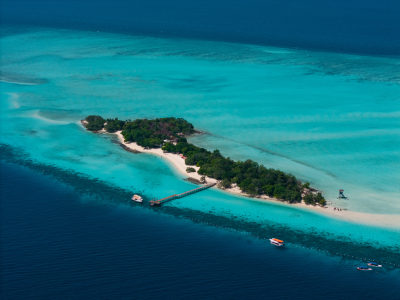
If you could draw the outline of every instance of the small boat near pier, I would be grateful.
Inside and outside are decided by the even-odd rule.
[[[362,271],[370,271],[373,269],[367,266],[357,266],[357,270]]]
[[[141,203],[143,202],[143,199],[140,195],[134,194],[131,199],[136,202]]]
[[[375,262],[368,262],[367,265],[370,266],[379,268],[383,266]]]
[[[273,238],[269,239],[270,243],[275,246],[280,247],[284,246],[284,241],[276,238]]]

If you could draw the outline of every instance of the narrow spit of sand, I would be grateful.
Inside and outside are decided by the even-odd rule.
[[[222,191],[239,196],[245,197],[250,200],[257,201],[263,201],[291,207],[295,207],[306,211],[310,211],[346,221],[361,224],[382,227],[400,229],[400,215],[378,214],[367,213],[345,210],[336,210],[331,206],[324,207],[307,205],[303,203],[289,204],[274,198],[269,197],[265,195],[258,197],[252,197],[242,192],[239,187],[233,186],[232,188],[226,189],[221,189]],[[185,160],[178,154],[169,153],[165,153],[160,149],[146,149],[134,143],[127,143],[119,130],[114,134],[118,137],[118,141],[126,148],[134,152],[146,153],[158,156],[170,163],[174,167],[177,172],[186,177],[195,181],[199,182],[202,176],[197,173],[199,167],[192,166],[197,172],[187,172],[186,170],[188,166],[185,164]],[[205,177],[207,183],[218,183],[218,180],[209,177]]]

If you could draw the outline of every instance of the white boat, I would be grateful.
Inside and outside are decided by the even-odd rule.
[[[131,199],[136,202],[141,203],[143,202],[143,199],[140,195],[134,194]]]
[[[274,245],[280,247],[280,246],[284,246],[284,241],[276,238],[272,238],[270,239],[269,240],[272,245]]]
[[[368,262],[367,264],[368,266],[377,267],[381,267],[383,266],[375,262]]]
[[[373,269],[366,266],[359,266],[358,265],[357,270],[362,271],[370,271]]]

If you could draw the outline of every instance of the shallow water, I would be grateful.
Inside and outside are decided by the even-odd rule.
[[[328,199],[336,206],[364,212],[399,214],[400,148],[400,119],[398,59],[314,52],[214,42],[156,38],[42,28],[33,28],[16,32],[4,27],[1,39],[1,129],[0,142],[20,149],[32,159],[40,163],[78,172],[128,190],[141,193],[148,199],[161,197],[194,187],[161,160],[153,156],[130,154],[114,143],[111,136],[88,133],[79,125],[79,120],[90,114],[100,114],[107,117],[131,118],[173,116],[183,117],[208,134],[190,138],[193,143],[210,148],[219,148],[223,154],[236,159],[253,159],[266,165],[290,172],[324,191]],[[333,240],[347,238],[358,243],[371,243],[378,247],[399,247],[399,229],[382,229],[339,221],[282,205],[259,203],[212,190],[168,204],[170,208],[190,209],[259,224],[277,224],[305,232],[314,232]],[[344,188],[351,200],[341,201],[335,200],[337,188]]]
[[[77,187],[82,178],[64,171],[57,175],[64,175],[64,182],[43,175],[41,171],[2,162],[0,188],[2,198],[0,242],[0,254],[1,270],[0,293],[4,299],[36,298],[81,299],[94,298],[99,299],[122,298],[149,299],[168,298],[236,298],[257,299],[261,297],[310,299],[310,288],[313,298],[335,299],[346,298],[351,294],[357,297],[396,299],[399,280],[399,269],[384,268],[368,273],[356,272],[353,265],[360,263],[356,260],[345,260],[291,244],[287,249],[278,249],[248,234],[205,226],[137,207],[114,202],[108,197],[109,193],[94,182],[90,185],[86,182],[87,193],[77,192]]]
[[[81,118],[92,113],[110,117],[130,118],[167,116],[171,115],[185,117],[197,127],[211,134],[191,138],[194,143],[211,148],[220,148],[223,154],[238,159],[250,158],[269,166],[287,171],[323,190],[331,202],[340,207],[359,211],[379,213],[399,213],[400,175],[400,101],[399,59],[313,52],[214,42],[171,39],[161,39],[89,32],[30,28],[29,32],[7,35],[3,34],[1,41],[3,130],[2,142],[18,145],[29,143],[36,145],[27,150],[35,156],[62,165],[78,161],[85,151],[87,158],[96,160],[103,149],[86,151],[88,144],[101,143],[74,124]],[[337,201],[336,196],[338,188],[344,188],[351,201]],[[146,158],[130,158],[138,161]]]

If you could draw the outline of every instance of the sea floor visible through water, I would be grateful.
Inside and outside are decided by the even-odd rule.
[[[207,134],[190,138],[191,142],[210,149],[218,148],[224,155],[241,160],[250,158],[267,166],[289,172],[322,190],[332,205],[345,209],[369,213],[400,214],[399,188],[400,174],[400,119],[398,58],[363,56],[195,40],[171,39],[49,28],[22,28],[3,27],[1,33],[1,142],[6,152],[19,152],[35,163],[69,172],[75,172],[126,191],[120,195],[129,199],[129,193],[141,193],[146,199],[159,198],[194,187],[162,160],[146,155],[128,153],[112,142],[110,137],[91,134],[79,126],[79,121],[90,114],[126,119],[173,116],[185,118]],[[343,244],[339,255],[354,255],[359,259],[370,258],[369,253],[389,253],[381,258],[397,263],[394,255],[400,246],[400,228],[383,228],[346,222],[290,207],[247,200],[214,190],[209,190],[189,198],[172,202],[162,209],[167,212],[198,217],[220,227],[233,221],[235,229],[254,227],[258,234],[285,232],[295,243],[322,250],[335,249],[334,245]],[[349,200],[337,200],[338,188],[344,188]],[[307,236],[324,238],[323,245],[307,240]]]
[[[38,165],[17,155],[13,155],[3,148],[2,153],[0,184],[2,198],[0,242],[1,282],[0,294],[4,299],[35,298],[81,299],[94,298],[99,299],[120,298],[151,299],[168,298],[208,298],[257,299],[264,297],[279,299],[283,297],[301,299],[335,299],[342,298],[397,299],[400,276],[398,269],[388,265],[367,273],[356,271],[355,266],[361,263],[359,259],[345,258],[290,242],[285,249],[272,247],[265,238],[258,238],[247,231],[210,226],[215,220],[211,215],[201,217],[194,212],[172,211],[161,213],[122,201],[124,192],[95,180],[49,166]],[[330,246],[337,249],[338,243]],[[251,231],[252,224],[246,224]]]
[[[400,76],[398,70],[399,59],[316,52],[228,43],[158,38],[44,28],[28,28],[16,31],[11,27],[4,27],[1,34],[2,141],[11,145],[24,146],[33,155],[62,166],[91,153],[80,153],[92,139],[73,124],[89,114],[100,114],[106,117],[130,118],[175,116],[187,119],[200,129],[210,133],[191,139],[193,143],[209,148],[219,148],[223,154],[241,160],[250,158],[271,167],[278,168],[291,173],[323,190],[329,201],[340,208],[373,213],[400,213],[399,193],[400,167],[399,133],[400,115]],[[337,193],[340,188],[344,189],[349,201],[337,200]],[[101,159],[93,150],[90,160]]]

